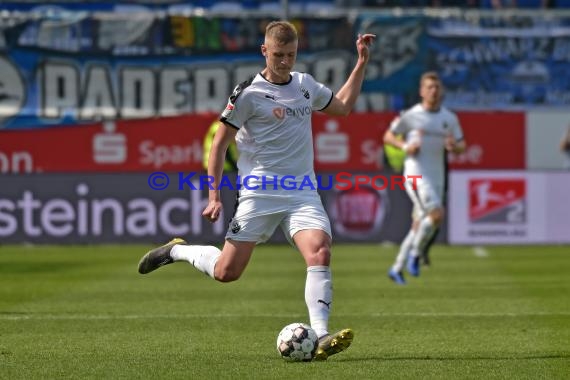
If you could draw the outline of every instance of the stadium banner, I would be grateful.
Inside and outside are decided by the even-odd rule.
[[[263,63],[259,48],[263,41],[264,27],[271,18],[267,16],[201,17],[174,13],[165,16],[162,12],[85,12],[57,11],[47,6],[34,13],[18,13],[11,22],[0,24],[0,129],[38,128],[89,123],[99,120],[142,119],[214,112],[220,113],[235,86],[261,70]],[[311,72],[315,78],[335,90],[341,87],[352,68],[355,57],[352,27],[347,17],[302,17],[294,21],[300,32],[299,57],[295,70]],[[363,102],[364,106],[371,107],[372,102]]]
[[[492,171],[455,171],[450,174],[449,210],[449,220],[448,239],[451,244],[525,244],[530,243],[543,244],[570,243],[570,205],[567,201],[567,190],[570,186],[570,173],[564,172]]]
[[[137,120],[112,120],[75,126],[63,126],[56,128],[6,130],[0,132],[0,173],[111,172],[131,172],[197,170],[202,170],[203,139],[210,124],[217,119],[218,114],[200,114]],[[353,114],[347,117],[330,117],[319,112],[313,115],[313,133],[315,153],[315,169],[319,171],[359,171],[370,172],[383,170],[383,135],[396,114],[391,112]],[[449,156],[451,169],[522,169],[525,165],[524,113],[472,113],[466,112],[459,115],[469,147],[464,154]]]
[[[570,55],[568,51],[570,40],[570,20],[569,16],[549,17],[539,13],[521,16],[513,15],[498,16],[489,12],[469,19],[466,14],[457,17],[437,18],[430,18],[426,30],[428,36],[427,49],[427,66],[439,72],[447,91],[446,101],[451,108],[458,110],[525,110],[535,108],[568,108],[570,104]]]
[[[38,128],[89,123],[100,120],[164,117],[214,112],[220,112],[233,88],[263,67],[259,50],[265,26],[274,17],[261,13],[205,16],[175,5],[165,11],[159,4],[145,6],[134,4],[117,6],[89,3],[89,6],[27,5],[19,12],[4,11],[0,29],[0,129]],[[354,17],[335,12],[325,16],[297,15],[293,20],[300,33],[298,61],[293,70],[310,72],[317,80],[338,91],[351,71],[356,58],[354,42],[356,34],[364,31],[376,33],[379,40],[371,46],[371,56],[361,94],[355,106],[355,112],[376,112],[405,109],[417,101],[418,80],[422,72],[433,69],[439,72],[447,89],[446,105],[455,110],[522,110],[535,107],[558,108],[570,105],[569,42],[570,18],[554,15],[506,18],[482,14],[477,18],[466,18],[464,14],[446,17],[422,14],[383,12],[357,13]]]
[[[236,192],[235,175],[228,175],[229,181],[221,190],[225,213],[213,225],[200,216],[208,201],[208,187],[204,172],[186,172],[177,173],[89,174],[50,174],[0,175],[0,240],[4,243],[44,243],[55,244],[88,243],[160,243],[177,235],[201,243],[222,244],[235,204]],[[411,204],[404,190],[393,184],[389,173],[334,173],[320,173],[318,186],[325,207],[330,217],[334,241],[339,242],[376,242],[385,241],[400,242],[409,229],[411,221]],[[279,229],[270,241],[283,243],[287,240]],[[364,181],[376,177],[377,185]]]
[[[372,33],[376,35],[377,39],[370,49],[370,57],[367,69],[367,75],[363,85],[363,93],[369,92],[385,94],[386,109],[400,109],[404,107],[410,94],[416,95],[420,76],[425,69],[426,53],[425,17],[421,16],[396,15],[392,13],[383,14],[362,12],[357,17],[354,26],[357,33]]]
[[[570,113],[567,111],[553,112],[555,111],[530,111],[526,113],[526,167],[531,170],[551,170],[570,169],[570,151],[563,152],[561,144],[564,139],[570,143]]]

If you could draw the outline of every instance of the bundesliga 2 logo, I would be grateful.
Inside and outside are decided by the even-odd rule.
[[[483,178],[469,180],[469,218],[472,223],[525,223],[527,219],[526,192],[526,180],[514,178],[510,179]]]

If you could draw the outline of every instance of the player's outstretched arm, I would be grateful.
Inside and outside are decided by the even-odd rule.
[[[237,131],[236,129],[223,123],[222,122],[217,131],[213,140],[208,162],[208,176],[214,179],[209,192],[209,200],[208,204],[201,215],[213,223],[219,218],[222,209],[222,205],[219,187],[222,177],[226,152],[231,142],[234,141]]]
[[[359,34],[356,43],[358,54],[358,59],[356,64],[348,79],[332,100],[330,105],[322,111],[329,115],[348,115],[351,111],[360,93],[365,73],[365,69],[369,59],[369,47],[376,37],[374,34]]]

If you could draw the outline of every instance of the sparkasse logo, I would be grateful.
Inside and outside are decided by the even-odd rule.
[[[126,135],[121,133],[116,132],[116,124],[112,121],[108,121],[103,124],[104,132],[95,134],[92,141],[93,153],[93,159],[96,164],[123,164],[127,159],[127,150]]]

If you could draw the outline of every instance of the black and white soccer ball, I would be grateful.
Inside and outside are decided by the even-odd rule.
[[[308,324],[300,323],[293,323],[284,327],[279,334],[277,338],[277,349],[282,358],[288,361],[310,361],[314,358],[318,345],[318,338],[316,333]]]

